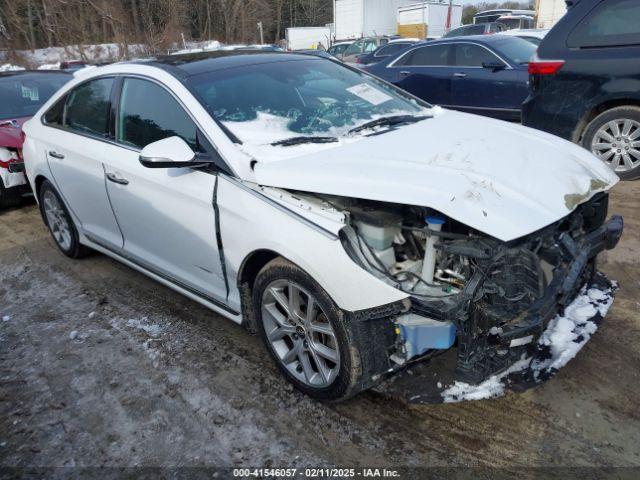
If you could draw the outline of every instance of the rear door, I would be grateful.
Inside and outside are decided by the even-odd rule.
[[[193,120],[175,97],[163,86],[148,79],[127,77],[122,80],[120,97],[116,114],[116,142],[107,146],[104,157],[108,192],[116,216],[124,237],[124,252],[127,257],[149,270],[214,303],[224,303],[227,293],[217,243],[216,215],[213,204],[213,200],[217,176],[211,172],[186,168],[174,169],[153,169],[144,167],[139,161],[140,150],[152,142],[172,136],[179,136],[189,144],[193,150],[214,154]]]
[[[44,151],[57,188],[69,208],[80,221],[82,231],[93,240],[97,240],[117,250],[122,247],[123,239],[109,202],[105,185],[105,173],[102,162],[109,137],[109,120],[112,92],[115,81],[114,77],[102,77],[85,82],[76,87],[54,105],[43,117],[45,128],[41,129]]]
[[[451,63],[452,46],[448,43],[421,46],[411,50],[400,57],[388,67],[392,72],[392,82],[401,88],[433,104],[443,105],[450,103],[451,87]]]
[[[528,92],[526,72],[514,69],[506,62],[486,47],[475,43],[459,41],[455,45],[452,78],[452,92],[450,106],[462,110],[503,118],[518,117],[521,104]],[[496,65],[496,68],[488,68],[484,65]],[[497,68],[499,64],[503,68]]]

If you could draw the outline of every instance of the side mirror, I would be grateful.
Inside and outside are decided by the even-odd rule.
[[[484,68],[493,70],[494,72],[497,71],[502,70],[506,68],[505,64],[501,62],[496,61],[494,62],[483,62],[482,66]]]
[[[179,168],[203,166],[211,162],[196,159],[197,155],[181,137],[173,136],[149,144],[142,149],[139,156],[139,160],[142,165],[148,168]]]

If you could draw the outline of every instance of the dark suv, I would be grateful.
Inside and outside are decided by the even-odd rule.
[[[523,124],[543,130],[580,144],[591,151],[607,164],[623,179],[640,178],[640,0],[574,0],[567,2],[569,8],[566,14],[544,38],[529,66],[530,80],[530,93],[523,105]]]

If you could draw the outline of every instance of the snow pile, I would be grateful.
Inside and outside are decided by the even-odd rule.
[[[196,53],[220,50],[222,48],[220,42],[216,40],[211,40],[203,42],[187,42],[184,49],[178,49],[180,50],[169,52],[173,55],[179,55],[183,54]]]
[[[578,297],[567,308],[564,316],[558,316],[551,321],[549,326],[539,339],[538,346],[547,347],[550,351],[550,357],[545,359],[535,359],[530,366],[534,372],[534,376],[537,380],[543,373],[553,373],[564,366],[573,359],[595,332],[599,326],[591,319],[598,314],[605,316],[613,302],[613,296],[611,290],[605,291],[594,288],[588,290],[584,289]]]
[[[422,115],[433,116],[442,114],[444,110],[439,107],[418,111],[394,111],[383,114],[372,115],[369,119],[354,119],[353,123],[339,127],[333,127],[324,132],[317,132],[313,135],[292,131],[289,126],[293,119],[277,115],[264,111],[257,111],[255,119],[243,121],[223,121],[224,125],[237,137],[242,141],[241,150],[252,157],[265,162],[275,161],[298,157],[307,154],[338,147],[361,140],[372,133],[387,130],[388,126],[373,127],[367,130],[353,134],[348,134],[349,130],[361,124],[387,116],[404,115]],[[272,143],[299,136],[308,136],[335,137],[339,141],[323,143],[305,143],[291,146],[271,145]]]
[[[41,70],[59,70],[60,68],[60,62],[55,62],[57,63],[53,63],[43,64],[41,65],[36,69]]]
[[[7,63],[8,64],[4,64],[0,65],[0,72],[15,71],[26,70],[22,67]]]
[[[521,359],[508,369],[501,373],[490,377],[482,383],[475,385],[471,385],[464,382],[457,382],[442,393],[445,403],[450,403],[468,400],[479,400],[488,398],[497,397],[504,395],[505,387],[504,378],[513,373],[519,372],[525,369],[529,366],[531,359]]]
[[[525,356],[505,371],[491,377],[479,384],[473,385],[463,382],[456,382],[441,393],[445,403],[492,398],[504,395],[505,389],[509,384],[509,375],[530,369],[534,380],[544,381],[554,375],[556,371],[564,366],[573,359],[596,331],[598,327],[594,320],[600,316],[605,316],[613,302],[613,290],[617,287],[614,283],[611,288],[601,289],[584,287],[576,298],[565,310],[564,315],[557,315],[550,323],[539,339],[534,356]]]
[[[224,125],[232,131],[243,143],[260,144],[267,144],[292,137],[294,134],[288,127],[291,119],[266,112],[258,111],[255,119],[246,121],[225,121]]]

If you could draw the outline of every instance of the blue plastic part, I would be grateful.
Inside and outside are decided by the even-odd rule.
[[[445,219],[441,217],[432,216],[429,216],[425,217],[425,222],[428,224],[437,225],[441,225],[445,223]]]
[[[456,337],[456,326],[450,321],[442,322],[422,317],[422,321],[418,316],[412,316],[411,321],[404,322],[398,321],[407,351],[407,358],[422,354],[428,350],[433,349],[449,349],[453,344]]]

